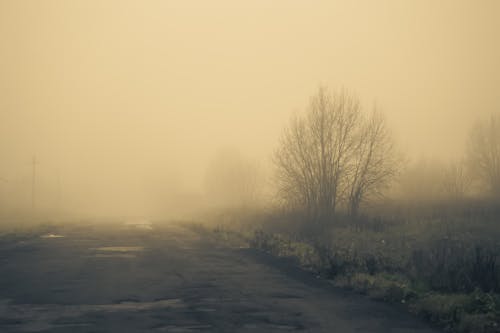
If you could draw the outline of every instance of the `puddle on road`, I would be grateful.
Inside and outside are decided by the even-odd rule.
[[[90,250],[98,252],[94,254],[93,253],[92,257],[99,258],[125,258],[127,259],[136,258],[138,253],[144,251],[144,247],[140,246],[110,246],[108,247],[89,248]]]
[[[103,247],[93,248],[93,250],[107,252],[139,252],[144,251],[144,247],[140,246],[110,246],[108,247]]]
[[[96,254],[91,257],[100,258],[129,258],[127,259],[133,258],[137,258],[137,255],[133,254],[125,254],[116,253],[112,254]]]
[[[40,236],[40,238],[48,239],[59,238],[65,238],[63,237],[65,236],[56,234],[50,233],[49,234],[45,234]]]

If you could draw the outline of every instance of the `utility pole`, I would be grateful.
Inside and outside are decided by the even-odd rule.
[[[34,213],[35,209],[35,194],[36,176],[36,166],[37,164],[36,157],[34,154],[32,161],[32,177],[31,192],[32,210]]]

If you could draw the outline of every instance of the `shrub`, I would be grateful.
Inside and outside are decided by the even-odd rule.
[[[422,280],[433,290],[451,292],[470,292],[477,288],[485,292],[494,291],[500,291],[500,287],[499,283],[500,279],[496,251],[491,248],[469,245],[462,241],[443,239],[428,244],[428,249],[415,249],[409,259],[407,270],[414,280]]]
[[[478,289],[469,294],[429,294],[419,300],[413,304],[412,310],[426,319],[458,332],[469,333],[487,333],[500,332],[500,328],[498,324],[500,321],[499,314],[500,304],[498,300],[498,296],[483,292]]]

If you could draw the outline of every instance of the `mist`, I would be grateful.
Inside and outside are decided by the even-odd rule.
[[[0,209],[6,213],[19,213],[95,215],[178,216],[205,206],[207,197],[206,178],[209,166],[221,151],[232,150],[270,172],[270,158],[290,117],[306,108],[310,98],[321,84],[336,89],[346,88],[360,97],[364,109],[382,109],[399,147],[409,161],[426,158],[450,161],[462,155],[472,122],[500,110],[498,89],[500,85],[499,2],[452,1],[384,2],[312,1],[263,1],[239,2],[218,0],[209,2],[195,1],[42,1],[2,1],[0,5]]]
[[[404,332],[499,333],[500,324],[500,1],[494,0],[210,0],[0,0],[0,332],[286,332]]]

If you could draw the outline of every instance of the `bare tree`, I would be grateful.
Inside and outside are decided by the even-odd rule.
[[[457,161],[452,163],[446,167],[443,173],[442,189],[447,197],[453,199],[463,199],[469,191],[471,186],[472,180],[469,173],[467,172],[464,161]]]
[[[260,169],[256,163],[244,157],[237,150],[226,150],[218,153],[208,167],[205,178],[205,187],[206,193],[209,197],[211,202],[219,206],[234,207],[240,208],[254,206],[259,199],[262,188],[262,182]]]
[[[365,200],[376,195],[380,195],[390,182],[396,173],[400,164],[395,151],[393,141],[386,125],[385,119],[380,112],[374,111],[359,127],[353,157],[351,161],[350,170],[348,174],[348,206],[350,217],[357,218],[359,210],[360,204]]]
[[[417,159],[412,161],[407,161],[406,165],[401,169],[394,189],[397,197],[403,199],[404,201],[421,204],[425,202],[431,202],[442,199],[443,191],[442,187],[443,175],[443,171],[445,167],[440,160],[432,159],[422,156]]]
[[[296,116],[285,130],[279,147],[275,153],[274,160],[277,171],[277,178],[279,194],[286,204],[294,208],[304,210],[310,218],[316,221],[327,221],[331,219],[342,200],[348,201],[352,213],[357,213],[360,203],[370,195],[380,191],[395,172],[392,144],[383,119],[379,114],[375,114],[366,121],[363,120],[358,99],[344,91],[337,93],[330,93],[324,88],[320,88],[317,94],[313,96],[306,114],[302,116]]]
[[[469,143],[467,153],[467,160],[468,166],[475,178],[481,182],[493,196],[500,197],[500,115],[494,115],[488,120],[479,121],[472,129],[470,133]]]

